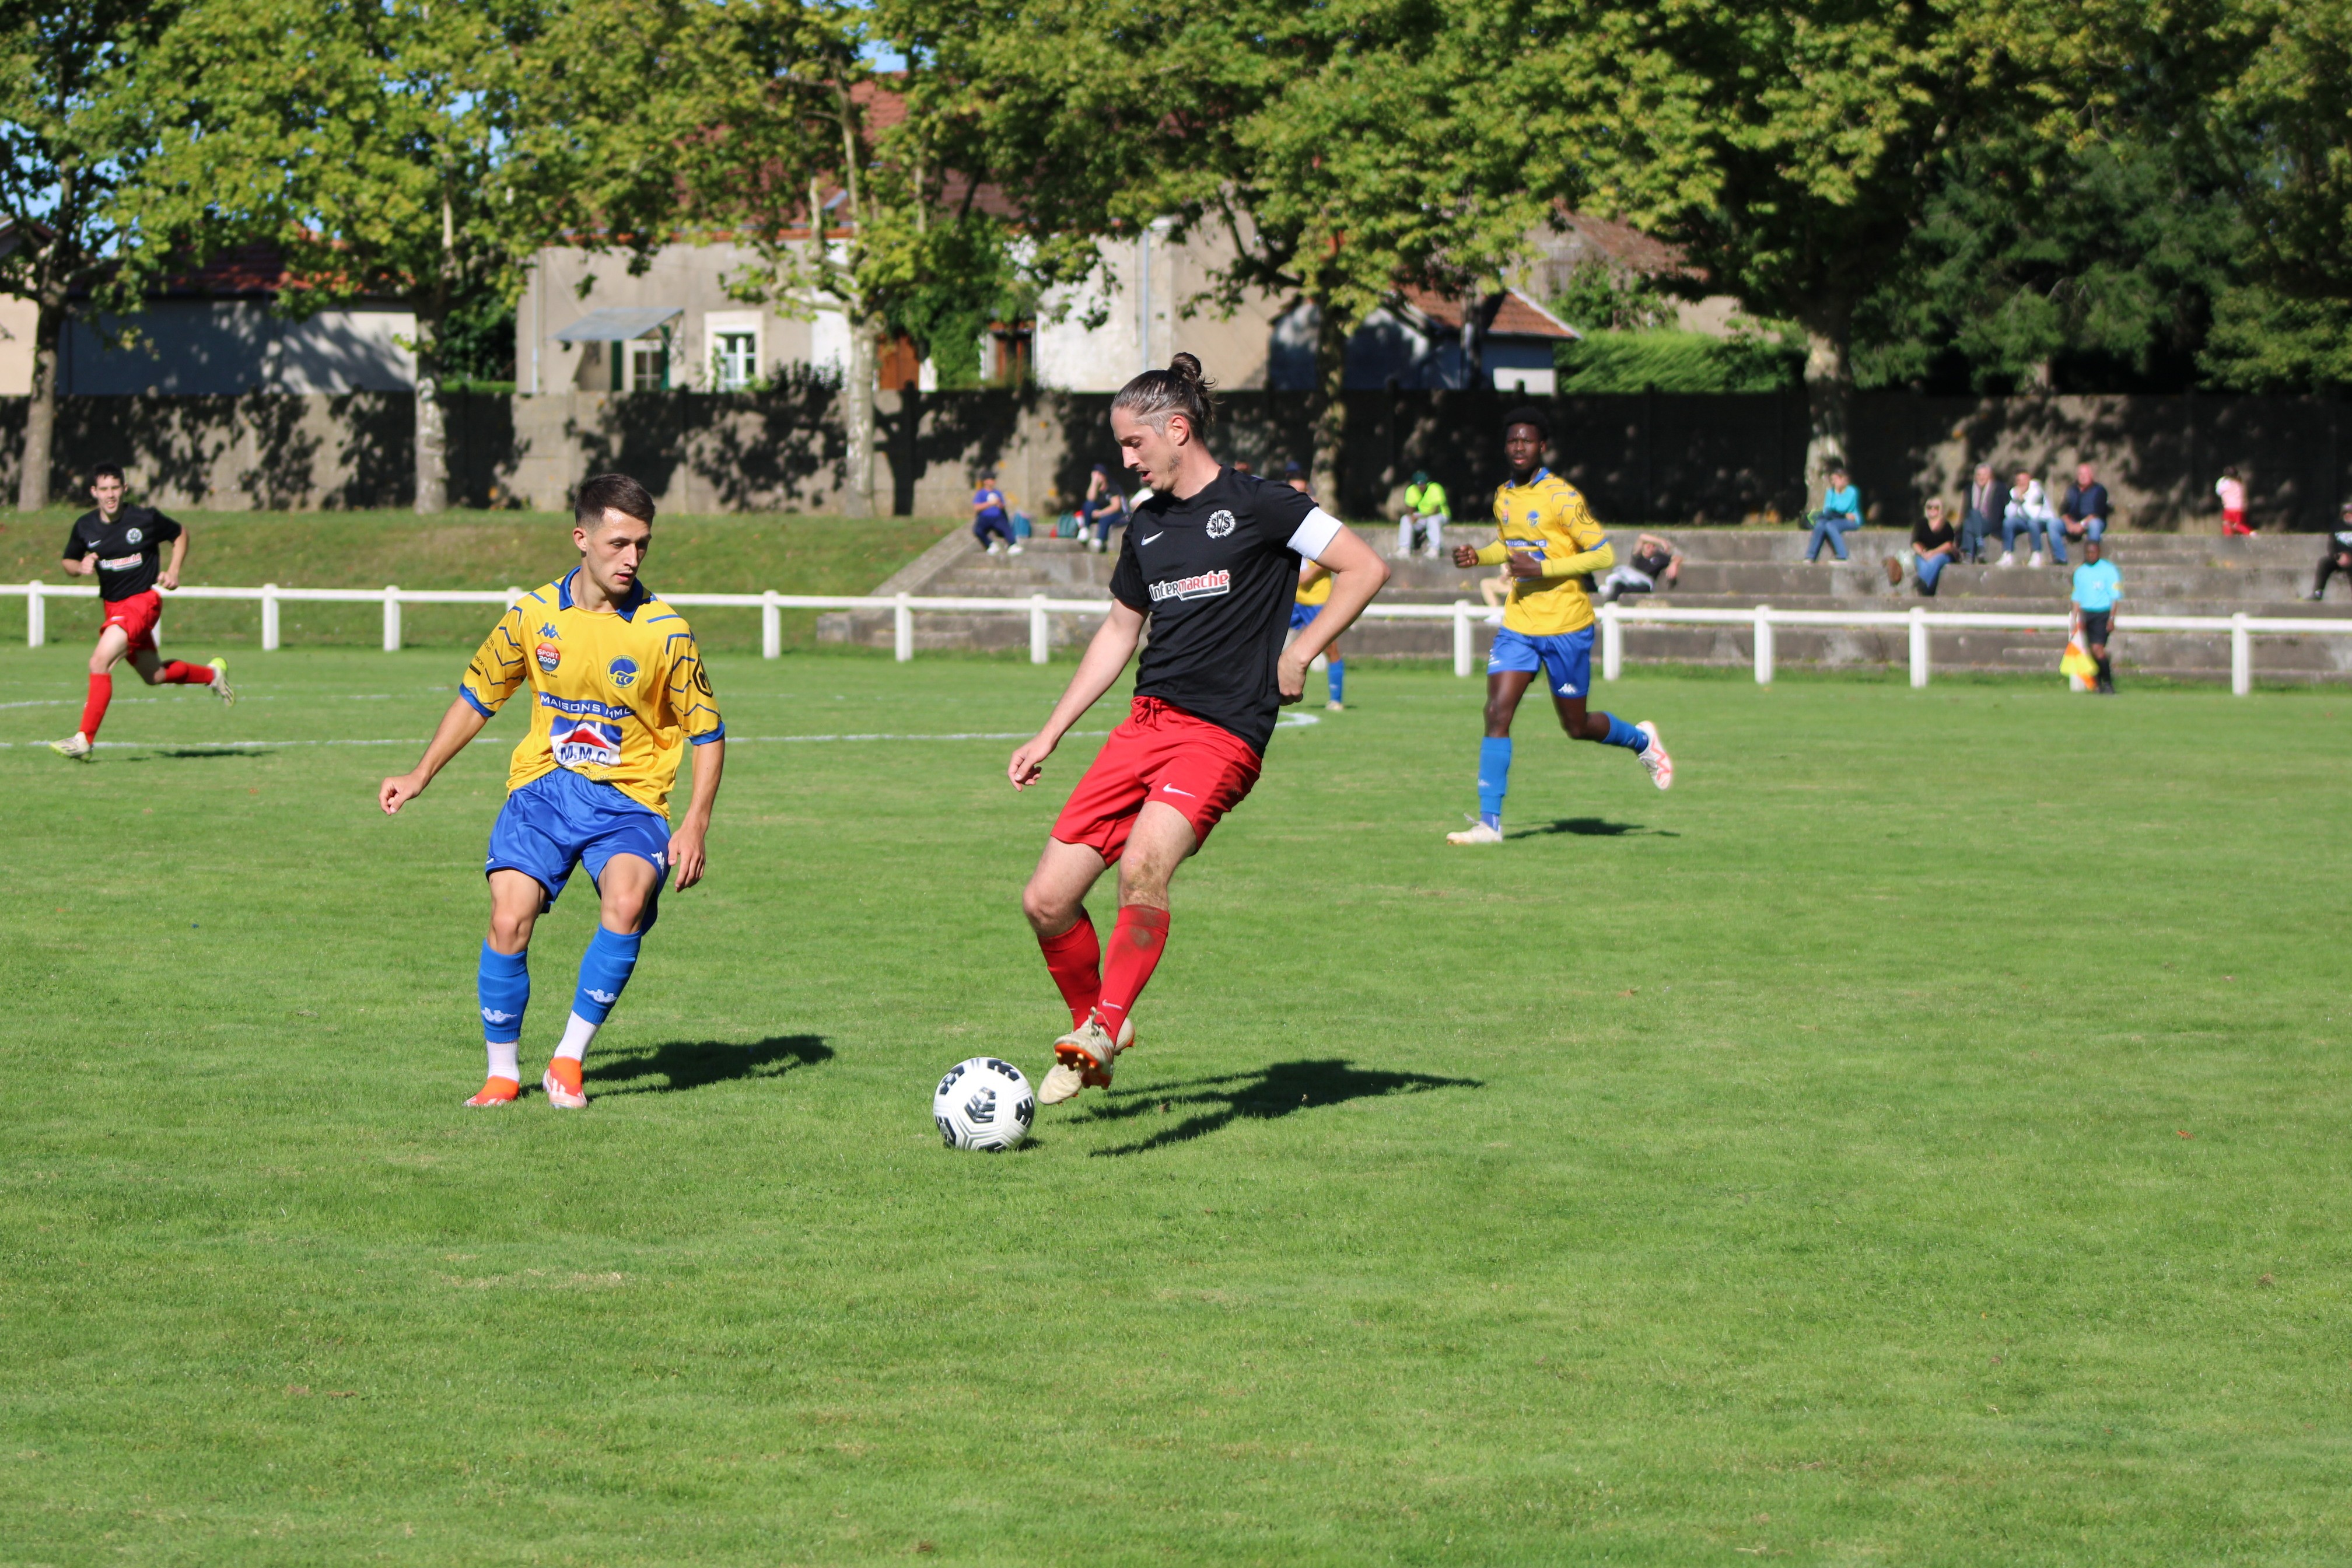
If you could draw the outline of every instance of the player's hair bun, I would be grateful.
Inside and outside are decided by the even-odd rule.
[[[1167,370],[1147,371],[1129,381],[1114,399],[1114,408],[1125,410],[1164,432],[1168,417],[1178,415],[1184,416],[1195,439],[1204,437],[1214,407],[1210,395],[1214,384],[1206,378],[1201,362],[1193,354],[1180,352],[1174,354]]]
[[[1171,359],[1169,369],[1172,374],[1196,384],[1206,385],[1203,369],[1199,360],[1190,353],[1178,352]]]

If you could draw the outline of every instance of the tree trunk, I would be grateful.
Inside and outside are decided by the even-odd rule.
[[[1327,302],[1318,301],[1315,381],[1309,402],[1313,447],[1309,487],[1318,504],[1335,516],[1343,516],[1341,489],[1347,424],[1345,391],[1345,352],[1351,324],[1341,321]]]
[[[28,404],[21,458],[17,508],[27,512],[49,504],[57,404],[58,352],[57,342],[63,312],[45,304],[38,311],[32,390]]]
[[[442,407],[438,400],[437,362],[438,321],[429,323],[420,319],[417,351],[417,377],[415,389],[415,511],[422,516],[447,510],[446,471],[446,437]]]
[[[854,308],[850,312],[850,355],[844,388],[849,486],[843,504],[845,516],[868,519],[874,512],[874,494],[876,343],[873,324]]]
[[[1804,473],[1809,496],[1823,485],[1829,468],[1848,464],[1852,384],[1850,356],[1852,305],[1845,300],[1831,300],[1799,318],[1806,332],[1808,352],[1804,372],[1810,421]]]

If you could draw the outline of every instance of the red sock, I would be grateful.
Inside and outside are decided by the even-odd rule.
[[[166,663],[161,673],[162,682],[169,684],[186,684],[211,685],[215,678],[215,672],[208,667],[193,665],[175,659]]]
[[[1096,1006],[1114,1037],[1149,980],[1164,950],[1171,918],[1167,910],[1140,906],[1121,907],[1116,922],[1100,998]]]
[[[1101,990],[1099,942],[1089,916],[1082,910],[1076,923],[1059,935],[1038,938],[1048,969],[1070,1009],[1074,1026],[1083,1025],[1098,1000]]]
[[[93,674],[89,677],[88,693],[79,731],[86,738],[94,742],[111,699],[112,682],[110,674]]]

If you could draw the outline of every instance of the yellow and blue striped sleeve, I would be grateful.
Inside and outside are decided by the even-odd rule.
[[[528,653],[524,641],[526,626],[524,603],[511,606],[494,626],[475,654],[460,684],[458,694],[486,718],[492,716],[526,679]]]
[[[667,663],[667,690],[668,704],[689,744],[700,745],[724,738],[725,726],[696,642],[690,631],[680,629],[671,634],[665,647]]]

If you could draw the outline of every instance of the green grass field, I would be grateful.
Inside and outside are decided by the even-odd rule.
[[[1476,688],[1428,669],[1358,669],[1353,710],[1277,733],[1263,784],[1178,881],[1173,934],[1115,1091],[1045,1113],[1030,1147],[992,1159],[940,1150],[927,1101],[946,1065],[987,1051],[1040,1071],[1062,1020],[1016,893],[1093,739],[1074,739],[1027,795],[1004,785],[1006,740],[816,739],[1025,732],[1069,667],[831,656],[711,661],[734,737],[706,889],[675,897],[590,1065],[588,1111],[460,1110],[482,1073],[472,982],[486,905],[478,872],[518,713],[395,821],[372,804],[448,700],[460,652],[237,654],[241,704],[128,687],[88,768],[29,745],[70,727],[82,650],[1,651],[0,789],[9,824],[0,898],[0,1563],[2339,1563],[2352,1558],[2345,1033],[2347,695],[2163,691],[2091,702],[2034,686],[1636,677],[1609,695],[1675,743],[1678,787],[1660,796],[1631,759],[1523,723],[1507,846],[1450,850],[1475,762]],[[526,1072],[553,1042],[593,911],[579,888],[540,926]]]
[[[569,570],[578,560],[564,514],[473,511],[420,517],[409,512],[182,512],[192,540],[184,580],[191,585],[257,586],[270,581],[287,587],[473,590],[536,586]],[[659,518],[645,575],[652,587],[668,592],[864,595],[936,541],[953,520],[897,518],[867,521],[780,514]],[[0,582],[89,583],[65,577],[58,558],[78,507],[29,514],[0,513]],[[369,605],[289,603],[280,612],[287,647],[381,647],[381,610]],[[167,609],[165,631],[172,640],[258,647],[258,604],[183,600]],[[471,644],[479,635],[483,611],[475,605],[409,605],[403,610],[405,639],[415,645]],[[706,648],[755,653],[760,647],[759,611],[703,608],[695,616]],[[49,603],[48,636],[71,644],[94,638],[100,612],[94,599]],[[814,612],[786,612],[782,618],[786,647],[814,647]],[[24,598],[0,596],[0,642],[24,639]]]

